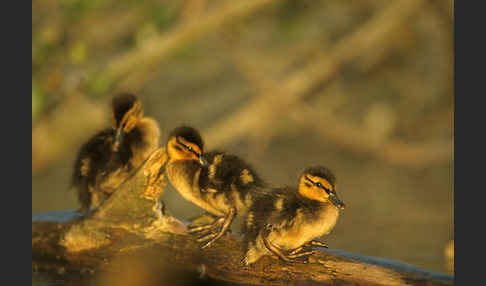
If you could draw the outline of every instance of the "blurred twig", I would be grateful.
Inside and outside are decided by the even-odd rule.
[[[332,103],[326,104],[326,108],[318,111],[308,105],[296,101],[289,109],[290,117],[301,124],[309,126],[328,139],[354,152],[370,154],[391,164],[411,166],[421,166],[440,163],[451,159],[451,142],[447,140],[440,142],[410,142],[394,139],[390,139],[386,136],[377,136],[365,126],[355,126],[348,120],[336,117],[333,113]],[[255,62],[261,63],[257,53],[248,53],[248,50],[239,48],[234,37],[227,37],[233,62],[237,68],[259,96],[264,96],[268,89],[274,88],[282,83],[269,79],[270,75],[264,73]],[[369,69],[377,65],[387,57],[400,41],[399,37],[393,36],[394,40],[380,41],[378,49],[371,49],[366,53],[366,57],[360,57],[361,64],[365,63],[366,68]],[[249,131],[249,139],[256,142],[254,152],[259,153],[272,137],[283,131],[279,128],[269,127],[270,122],[266,121]],[[404,25],[395,25],[395,31],[400,31],[403,35]],[[268,111],[279,114],[281,113],[281,108],[276,111]],[[297,57],[304,58],[307,56],[299,53]],[[288,65],[295,59],[286,59]],[[253,63],[248,60],[253,57]]]
[[[295,65],[307,63],[309,58],[313,58],[329,45],[320,39],[316,40],[312,39],[305,43],[296,43],[287,46],[285,51],[278,51],[283,54],[278,56],[274,50],[271,55],[258,50],[244,46],[239,36],[239,32],[233,33],[232,29],[223,31],[222,35],[233,64],[238,71],[253,89],[257,95],[261,96],[272,90],[279,82],[278,77],[281,72]],[[264,152],[272,138],[282,131],[282,130],[273,125],[271,129],[262,124],[257,128],[250,131],[249,137],[253,152],[258,155]],[[271,65],[274,70],[276,65],[279,72],[269,72],[267,66]],[[313,40],[315,43],[308,43]]]
[[[394,3],[385,8],[358,30],[343,39],[323,53],[305,67],[299,70],[267,89],[267,93],[255,97],[245,106],[236,112],[207,129],[205,133],[209,144],[219,146],[236,140],[259,128],[264,128],[270,122],[285,115],[292,110],[293,105],[297,102],[316,86],[328,81],[339,72],[341,65],[372,50],[378,46],[382,46],[382,41],[388,41],[390,34],[421,7],[422,1],[418,0],[402,0]]]
[[[352,59],[365,53],[372,55],[373,59],[368,65],[380,62],[377,58],[383,59],[395,45],[388,36],[393,31],[400,30],[404,21],[410,13],[418,10],[420,1],[406,3],[400,2],[384,10],[373,19],[362,29],[346,38],[330,49],[330,53],[321,56],[315,61],[302,70],[279,82],[268,80],[269,75],[263,75],[254,64],[250,64],[247,60],[249,56],[242,52],[234,43],[234,38],[229,41],[233,62],[238,69],[250,83],[258,95],[254,100],[235,115],[221,122],[209,130],[208,140],[213,140],[213,144],[224,144],[246,134],[253,135],[249,138],[258,137],[259,144],[264,144],[281,129],[276,128],[269,128],[270,123],[277,118],[288,114],[300,123],[309,125],[327,138],[353,151],[360,153],[370,153],[389,163],[410,166],[420,166],[443,162],[450,159],[450,142],[418,143],[406,142],[398,140],[388,140],[384,137],[377,137],[363,128],[354,125],[342,119],[336,119],[331,110],[321,110],[317,111],[304,104],[300,103],[299,99],[311,90],[313,86],[329,80],[339,69],[340,65]],[[278,101],[275,95],[279,95]],[[379,49],[372,49],[379,46]]]
[[[207,5],[206,0],[187,0],[184,2],[186,2],[181,15],[181,23],[186,24],[196,21],[200,20],[202,15],[203,15]]]
[[[111,13],[104,11],[94,14],[82,19],[79,23],[72,28],[71,35],[75,35],[76,38],[86,40],[88,44],[96,48],[105,47],[133,33],[140,26],[143,19],[143,14],[141,13],[141,9],[131,9],[129,10],[115,11]],[[109,29],[104,29],[100,27],[109,27]]]
[[[61,158],[70,150],[86,139],[89,134],[103,128],[103,124],[108,124],[108,104],[97,104],[90,101],[80,94],[75,94],[66,98],[51,114],[43,116],[32,128],[32,174],[38,173],[51,163]],[[78,131],[83,129],[83,133]]]
[[[167,34],[160,35],[146,42],[139,48],[131,50],[113,59],[106,68],[106,76],[109,80],[114,81],[124,77],[134,69],[143,74],[145,80],[151,77],[151,71],[158,66],[163,59],[179,48],[195,40],[233,20],[250,14],[276,1],[277,0],[248,0],[246,1],[233,1],[205,16],[199,21],[194,21],[184,25],[180,25]],[[136,83],[128,79],[120,84],[120,88],[124,88],[133,90],[141,86],[140,82]],[[142,80],[139,76],[139,81]]]
[[[309,126],[314,130],[327,138],[348,149],[360,153],[366,153],[371,154],[388,163],[393,164],[411,166],[421,166],[440,163],[451,159],[451,142],[432,142],[418,143],[406,142],[399,140],[378,140],[361,128],[352,125],[351,123],[336,117],[327,112],[318,112],[314,109],[304,104],[300,104],[298,108],[292,112],[291,117],[295,120],[301,123]]]
[[[454,19],[454,9],[455,5],[454,0],[450,0],[449,3],[450,1],[450,16],[453,21]]]
[[[449,273],[453,274],[454,272],[454,240],[451,240],[447,242],[444,249],[445,263],[446,268],[448,272]]]

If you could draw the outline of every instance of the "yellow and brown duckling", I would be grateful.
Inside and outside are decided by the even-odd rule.
[[[274,255],[287,262],[297,261],[303,258],[305,263],[309,255],[313,254],[312,246],[328,247],[315,239],[330,232],[336,224],[339,214],[339,209],[343,209],[345,205],[338,197],[336,191],[336,178],[330,170],[322,166],[314,166],[306,169],[300,177],[298,188],[289,187],[275,188],[255,201],[249,211],[243,227],[245,256],[243,262],[247,265],[254,263],[265,255]]]
[[[168,162],[166,168],[167,177],[175,189],[187,200],[202,208],[215,219],[212,223],[201,225],[194,224],[189,227],[189,232],[199,235],[198,241],[203,243],[202,248],[206,248],[228,231],[233,220],[236,216],[245,214],[252,203],[254,194],[264,190],[265,185],[263,181],[249,164],[237,156],[220,151],[204,152],[204,143],[198,131],[191,127],[183,126],[175,129],[170,133],[167,145]]]
[[[112,194],[123,181],[154,151],[159,147],[159,141],[160,133],[158,124],[154,119],[143,116],[143,109],[140,101],[134,94],[124,93],[114,97],[112,101],[112,127],[99,132],[82,145],[77,156],[72,177],[72,185],[77,189],[78,199],[81,205],[81,211],[86,214],[89,210],[97,207],[104,199]]]

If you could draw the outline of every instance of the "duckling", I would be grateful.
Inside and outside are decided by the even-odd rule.
[[[153,118],[143,117],[143,109],[140,101],[134,94],[124,93],[115,96],[112,100],[112,126],[97,133],[81,146],[74,164],[71,185],[77,189],[78,200],[81,205],[80,211],[86,214],[92,209],[96,208],[103,200],[111,195],[123,181],[128,178],[132,171],[138,167],[159,145],[159,139],[160,133],[158,124]]]
[[[182,126],[175,129],[170,133],[167,144],[168,161],[166,167],[166,175],[173,187],[187,200],[202,208],[207,212],[204,216],[212,216],[214,222],[200,225],[195,223],[189,226],[189,233],[195,234],[199,236],[197,240],[202,243],[202,248],[208,247],[228,231],[234,218],[245,213],[251,205],[253,195],[264,189],[265,183],[249,164],[237,156],[220,151],[204,152],[204,143],[198,131],[192,127]]]
[[[314,166],[306,169],[300,176],[298,188],[288,187],[275,188],[259,197],[248,211],[243,228],[244,237],[243,241],[245,256],[242,262],[247,265],[254,263],[265,255],[274,255],[287,262],[297,261],[303,259],[305,264],[307,259],[315,251],[309,251],[312,246],[328,247],[327,245],[315,239],[330,232],[336,224],[339,214],[339,209],[344,209],[345,205],[338,197],[336,191],[336,180],[334,174],[324,166]]]

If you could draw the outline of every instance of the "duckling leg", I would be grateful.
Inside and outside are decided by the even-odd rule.
[[[301,251],[307,247],[306,245],[299,247],[293,251],[288,255],[285,255],[282,250],[268,240],[267,238],[270,233],[270,230],[268,226],[267,226],[264,231],[262,237],[264,244],[268,250],[269,250],[274,254],[284,261],[289,263],[296,262],[300,262],[305,264],[309,262],[307,261],[309,260],[299,261],[295,258],[305,257],[309,256],[315,253],[315,251]]]
[[[316,253],[316,251],[312,250],[310,251],[305,251],[297,253],[292,255],[288,255],[287,257],[293,259],[301,257],[307,257]]]
[[[210,224],[214,223],[214,222],[217,218],[218,217],[208,212],[206,212],[201,215],[196,216],[188,219],[191,223],[191,226],[196,227],[201,225]]]
[[[224,220],[220,229],[217,233],[212,233],[201,237],[196,241],[200,242],[207,241],[201,248],[203,249],[208,247],[227,232],[231,223],[236,215],[236,209],[233,207],[229,209],[229,212],[225,215]]]
[[[294,255],[300,252],[304,249],[306,248],[310,248],[313,246],[328,248],[327,244],[324,243],[316,240],[313,240],[293,250],[288,254],[290,255]]]
[[[314,240],[312,240],[308,243],[312,246],[315,246],[320,247],[329,248],[327,244],[320,241]]]
[[[294,255],[300,252],[305,248],[308,248],[306,247],[308,246],[305,245],[301,246],[295,249],[290,252],[289,251],[289,255]]]
[[[282,252],[279,248],[270,242],[267,238],[270,233],[270,230],[268,226],[267,226],[263,232],[262,237],[262,239],[266,248],[274,254],[281,259],[286,262],[292,262],[292,260],[290,259],[284,254]]]

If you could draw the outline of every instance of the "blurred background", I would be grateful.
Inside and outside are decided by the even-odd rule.
[[[102,0],[32,0],[32,212],[78,208],[75,192],[68,187],[77,148],[97,131],[110,126],[109,100],[119,91],[132,91],[140,96],[146,115],[159,120],[162,143],[170,130],[181,124],[189,124],[201,130],[208,149],[224,149],[244,157],[273,185],[296,184],[299,173],[309,165],[324,164],[336,172],[340,196],[347,206],[331,234],[323,238],[331,247],[366,255],[394,259],[439,272],[452,272],[454,219],[453,198],[453,61],[453,2],[449,0],[363,0],[359,1],[263,0],[228,1],[213,0],[160,1],[152,0],[126,1]],[[172,215],[187,219],[203,212],[170,189],[162,197]]]

